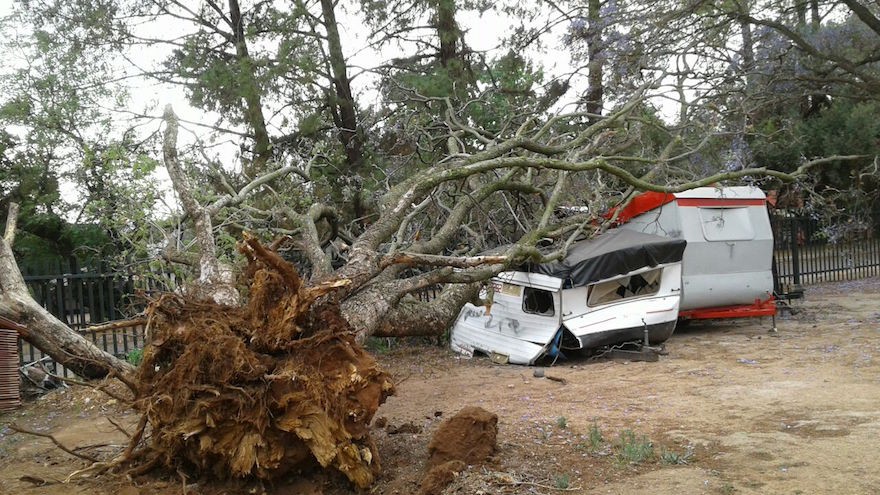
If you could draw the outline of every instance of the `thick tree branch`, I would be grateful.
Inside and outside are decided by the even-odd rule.
[[[414,253],[412,252],[399,252],[383,257],[380,266],[389,266],[398,264],[412,267],[417,266],[425,266],[467,268],[489,264],[502,264],[508,261],[508,256],[502,255],[472,256],[468,257],[448,256]]]
[[[195,198],[190,183],[179,162],[177,148],[178,122],[171,105],[167,105],[164,114],[166,126],[163,147],[163,155],[166,168],[186,213],[193,221],[196,240],[199,250],[199,270],[198,289],[203,297],[208,297],[221,304],[234,304],[238,299],[238,294],[228,278],[228,274],[224,274],[217,258],[211,212],[209,208],[202,207]]]
[[[14,245],[15,236],[17,224],[18,215],[20,207],[18,203],[14,202],[9,202],[7,217],[4,235],[3,237],[7,245],[10,247]]]

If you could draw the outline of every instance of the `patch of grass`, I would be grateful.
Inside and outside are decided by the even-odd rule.
[[[565,416],[561,416],[557,418],[556,422],[557,426],[561,429],[566,429],[568,426],[567,419]]]
[[[597,424],[593,423],[590,428],[588,436],[590,447],[592,451],[596,451],[600,450],[604,443],[604,439],[600,430]]]
[[[576,450],[583,452],[587,452],[591,454],[608,454],[605,440],[600,429],[596,423],[593,423],[589,430],[586,440],[575,445]]]
[[[719,489],[720,493],[724,495],[730,495],[734,494],[737,490],[732,484],[728,483],[724,483]]]
[[[126,361],[135,366],[139,366],[143,359],[143,349],[135,349],[131,351],[126,355]]]
[[[688,464],[693,457],[694,451],[692,446],[687,446],[682,454],[676,452],[671,450],[662,449],[660,455],[660,459],[663,464],[674,465],[681,465]]]
[[[570,477],[567,473],[563,473],[565,474],[556,475],[554,481],[554,487],[557,489],[568,489],[570,486]]]
[[[621,432],[616,447],[616,455],[619,462],[626,464],[639,464],[648,460],[654,456],[654,451],[652,442],[645,436],[637,436],[632,430],[626,429]]]
[[[378,354],[380,355],[388,353],[392,347],[392,342],[391,338],[373,337],[368,337],[363,345],[366,349],[374,354]]]

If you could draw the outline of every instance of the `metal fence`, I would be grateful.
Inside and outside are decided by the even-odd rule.
[[[25,272],[24,279],[34,299],[49,312],[105,351],[119,357],[124,357],[134,350],[143,348],[145,336],[143,325],[100,330],[89,330],[90,326],[128,318],[143,310],[147,297],[152,290],[151,285],[133,275],[103,270],[80,269],[75,263],[71,263],[63,273],[46,275]],[[61,376],[68,376],[69,371],[58,365],[48,356],[22,339],[18,339],[18,349],[21,366],[39,361],[48,369]]]
[[[777,211],[770,215],[774,239],[774,290],[783,297],[802,293],[802,286],[820,282],[851,280],[880,275],[880,239],[871,228],[834,230],[823,228],[817,220],[795,212]],[[846,231],[845,235],[831,236],[828,232],[839,232]]]

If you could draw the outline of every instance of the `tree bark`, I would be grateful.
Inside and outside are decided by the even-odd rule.
[[[411,298],[404,300],[379,322],[373,333],[377,337],[434,336],[443,335],[453,324],[464,304],[468,302],[474,302],[478,297],[481,284],[462,284],[446,287],[439,297],[431,301],[421,301]]]
[[[261,89],[256,78],[254,64],[249,52],[245,35],[244,22],[242,17],[238,0],[229,0],[230,20],[239,68],[241,75],[240,81],[241,85],[240,90],[246,105],[245,115],[254,132],[254,155],[252,161],[244,166],[244,173],[252,178],[263,172],[270,159],[271,145],[263,112]]]
[[[441,66],[450,69],[451,75],[455,80],[460,76],[461,64],[457,64],[458,47],[461,36],[455,17],[456,9],[455,0],[437,0],[436,11],[436,22],[437,32],[440,44],[439,55],[439,59]]]
[[[604,96],[602,49],[601,7],[600,0],[588,0],[588,17],[589,23],[587,33],[588,55],[588,86],[586,96],[586,110],[591,116],[591,122],[597,121],[602,112]]]
[[[751,23],[745,18],[740,18],[739,20],[742,43],[741,53],[742,61],[742,71],[745,78],[747,91],[751,90],[753,83],[753,72],[755,64],[754,53],[754,42],[751,27]],[[746,15],[751,15],[749,2],[744,2],[743,7]]]
[[[198,296],[214,300],[219,304],[234,305],[239,301],[238,293],[231,281],[231,272],[227,267],[222,267],[217,257],[211,214],[209,209],[199,204],[192,192],[192,188],[178,160],[177,149],[178,120],[170,104],[165,108],[164,117],[166,125],[163,147],[164,162],[175,191],[179,196],[184,209],[193,221],[196,240],[199,248],[199,276],[196,287],[192,288],[198,292]]]

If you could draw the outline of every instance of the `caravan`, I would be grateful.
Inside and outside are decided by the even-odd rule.
[[[477,352],[497,355],[514,364],[533,364],[542,357],[570,349],[589,349],[622,342],[647,340],[654,344],[664,342],[673,333],[678,315],[681,290],[682,270],[681,260],[686,244],[684,240],[651,235],[624,229],[613,229],[596,238],[573,244],[565,259],[554,263],[526,265],[515,271],[501,273],[492,280],[491,288],[482,295],[492,301],[483,306],[465,305],[452,329],[451,345],[454,350],[466,354]]]
[[[746,186],[717,188],[705,187],[672,194],[648,192],[640,195],[618,214],[619,228],[688,241],[683,257],[681,319],[705,319],[768,316],[775,315],[776,307],[773,298],[773,236],[766,204],[766,196],[760,189]]]

